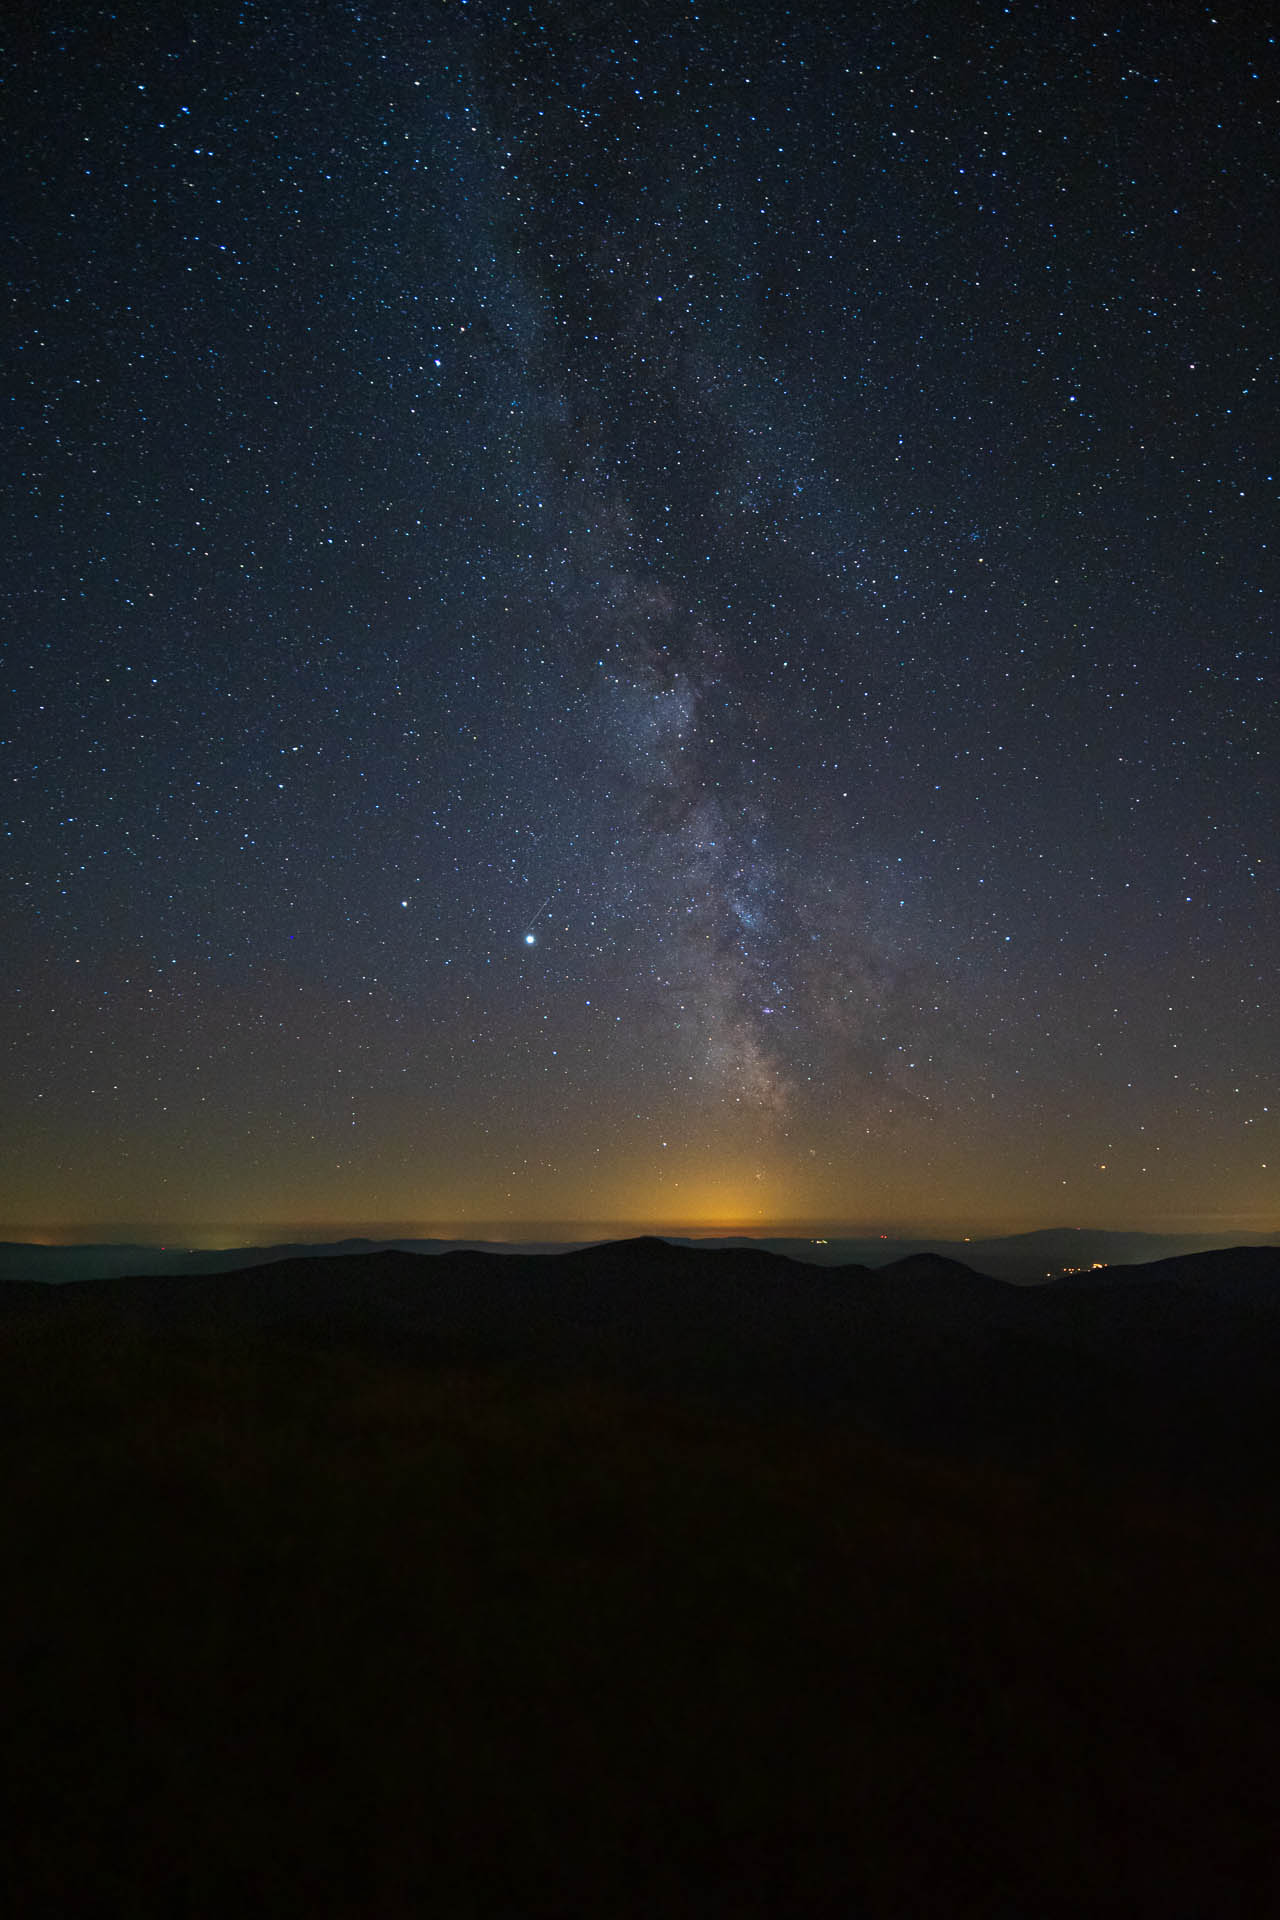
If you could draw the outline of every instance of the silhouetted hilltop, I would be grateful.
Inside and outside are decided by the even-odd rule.
[[[658,1262],[668,1266],[679,1245],[656,1235],[642,1235],[615,1240],[596,1242],[580,1247],[566,1249],[564,1257],[575,1259],[593,1259],[607,1253],[615,1262],[653,1263]]]
[[[981,1300],[999,1301],[1008,1293],[1008,1285],[956,1259],[928,1251],[906,1256],[876,1268],[844,1267],[842,1273],[866,1272],[877,1284],[888,1287],[903,1297],[912,1296],[944,1303],[964,1300],[968,1311]]]

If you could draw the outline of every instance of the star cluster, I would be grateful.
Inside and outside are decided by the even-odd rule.
[[[9,1235],[128,1225],[156,1231],[370,1223],[473,1232],[623,1226],[1277,1225],[1276,1050],[1276,46],[1262,24],[1186,6],[1055,14],[994,6],[488,5],[43,9],[10,59],[18,207],[6,569],[2,1222]]]

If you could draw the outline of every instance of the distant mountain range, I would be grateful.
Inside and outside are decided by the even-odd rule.
[[[275,1340],[386,1355],[421,1365],[512,1369],[537,1376],[612,1379],[642,1391],[729,1407],[745,1413],[844,1419],[911,1449],[996,1458],[1008,1464],[1083,1459],[1110,1470],[1194,1479],[1221,1491],[1270,1487],[1280,1453],[1280,1247],[1218,1249],[1070,1276],[1054,1285],[1016,1287],[929,1250],[880,1266],[817,1267],[761,1246],[710,1248],[643,1238],[544,1255],[456,1248],[427,1258],[404,1250],[295,1251],[245,1270],[105,1277],[62,1288],[16,1280],[0,1289],[0,1334],[21,1340],[23,1323],[55,1321],[88,1337],[103,1314],[164,1338],[169,1332]]]
[[[935,1254],[961,1263],[983,1274],[1021,1285],[1037,1284],[1101,1267],[1144,1264],[1225,1245],[1267,1245],[1270,1236],[1260,1234],[1222,1235],[1168,1235],[1095,1229],[1057,1228],[1001,1237],[962,1240],[866,1238],[803,1239],[779,1238],[683,1242],[688,1244],[763,1248],[820,1265],[858,1264],[876,1268],[923,1254]]]
[[[706,1239],[664,1235],[665,1244],[714,1250],[731,1248],[775,1253],[790,1259],[820,1266],[862,1265],[878,1270],[896,1261],[927,1253],[958,1261],[980,1273],[1025,1286],[1101,1268],[1142,1264],[1222,1246],[1222,1238],[1063,1228],[978,1240],[777,1237]],[[465,1250],[510,1257],[565,1252],[587,1243],[500,1243],[475,1240],[350,1238],[323,1244],[296,1242],[213,1250],[126,1243],[93,1243],[53,1246],[21,1242],[0,1242],[0,1281],[36,1281],[55,1283],[123,1276],[216,1274],[279,1261],[347,1256],[392,1250],[431,1256]],[[1265,1245],[1266,1235],[1238,1235],[1236,1244]]]

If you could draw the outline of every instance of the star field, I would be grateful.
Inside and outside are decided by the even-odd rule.
[[[991,5],[820,7],[493,5],[42,9],[8,61],[15,196],[5,606],[0,1227],[12,1237],[127,1224],[150,1232],[373,1223],[471,1232],[609,1227],[1184,1225],[1269,1230],[1280,1223],[1277,1061],[1276,44],[1260,23],[1195,5],[1064,14]]]

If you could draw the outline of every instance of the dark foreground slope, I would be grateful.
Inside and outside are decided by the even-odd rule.
[[[7,1296],[0,1343],[5,1498],[0,1637],[10,1667],[3,1724],[9,1910],[145,1914],[748,1915],[1253,1914],[1280,1910],[1273,1755],[1280,1686],[1272,1648],[1280,1584],[1272,1503],[1260,1477],[1214,1499],[1152,1464],[1096,1472],[1086,1453],[1042,1451],[1028,1469],[999,1460],[954,1360],[961,1347],[995,1390],[1029,1342],[1112,1389],[1136,1342],[1127,1315],[1204,1337],[1206,1296],[1195,1276],[1125,1284],[1104,1313],[1088,1288],[1027,1331],[1009,1292],[936,1264],[886,1276],[830,1275],[785,1316],[786,1265],[691,1267],[644,1243],[530,1268],[432,1264],[380,1262],[164,1288]],[[1266,1326],[1266,1274],[1217,1278],[1240,1310],[1217,1377]],[[912,1453],[888,1441],[892,1395],[870,1376],[893,1365],[917,1431]],[[951,1389],[945,1413],[928,1415],[919,1378]],[[1006,1388],[1011,1421],[1034,1436],[1025,1394]],[[966,1445],[924,1452],[926,1422]],[[1143,1391],[1179,1390],[1166,1357]]]

